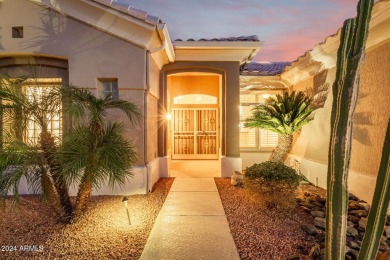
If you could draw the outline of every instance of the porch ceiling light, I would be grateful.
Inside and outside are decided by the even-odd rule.
[[[268,99],[270,96],[270,94],[266,94],[268,93],[264,94],[261,96],[265,99]]]

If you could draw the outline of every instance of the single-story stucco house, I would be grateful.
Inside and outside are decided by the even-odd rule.
[[[263,44],[256,36],[208,39],[171,40],[166,24],[159,18],[132,7],[120,6],[109,0],[2,0],[0,4],[0,73],[16,76],[31,75],[31,65],[36,65],[33,76],[44,81],[50,79],[86,88],[99,96],[111,93],[136,104],[143,115],[143,121],[138,125],[128,125],[126,134],[135,144],[139,158],[133,169],[135,176],[124,187],[113,190],[103,187],[94,194],[126,194],[147,193],[160,177],[206,177],[229,177],[235,170],[240,171],[251,164],[265,161],[277,142],[277,135],[271,132],[257,129],[244,129],[243,122],[250,113],[250,109],[269,95],[291,90],[303,90],[316,95],[319,106],[314,121],[302,129],[295,137],[294,146],[288,162],[317,185],[325,188],[330,123],[331,99],[329,91],[335,76],[336,53],[339,43],[339,33],[329,37],[293,62],[251,63],[252,58],[259,52]],[[350,179],[350,189],[367,201],[371,199],[384,138],[386,122],[389,112],[387,90],[390,83],[389,67],[390,53],[390,1],[378,1],[374,8],[367,48],[367,59],[362,72],[361,93],[356,113]],[[109,118],[116,120],[124,119],[121,115],[112,113]],[[27,187],[20,187],[22,192],[29,193]]]

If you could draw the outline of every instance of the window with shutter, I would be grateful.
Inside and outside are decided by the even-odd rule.
[[[259,142],[260,148],[273,148],[277,146],[278,140],[278,134],[269,130],[261,129],[259,129]]]
[[[278,140],[278,134],[274,132],[267,130],[255,128],[248,128],[244,127],[246,119],[252,115],[252,109],[261,102],[264,102],[264,98],[262,98],[260,94],[252,94],[241,94],[240,97],[240,148],[244,150],[246,149],[251,150],[271,150],[277,146]]]

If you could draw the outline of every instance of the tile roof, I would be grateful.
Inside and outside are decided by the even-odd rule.
[[[125,6],[122,4],[118,4],[116,0],[91,0],[91,1],[99,3],[103,5],[111,8],[126,14],[141,20],[147,23],[152,25],[156,25],[162,22],[160,18],[149,14],[145,11],[135,8],[130,5]]]
[[[249,36],[244,36],[234,37],[216,38],[208,39],[202,38],[198,40],[192,39],[192,38],[183,41],[214,41],[223,42],[231,41],[235,42],[240,41],[249,41],[258,42],[260,41],[257,35],[253,35]],[[182,41],[184,40],[180,39],[176,39],[175,41]]]
[[[285,68],[291,64],[291,62],[271,62],[267,63],[263,62],[255,63],[257,62],[252,62],[247,64],[247,65],[243,67],[240,74],[242,75],[257,76],[272,76],[281,74],[285,69]]]

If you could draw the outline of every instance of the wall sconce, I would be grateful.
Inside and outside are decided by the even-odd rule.
[[[266,94],[268,93],[264,94],[261,96],[265,99],[268,99],[270,96],[270,94]]]
[[[131,221],[129,212],[128,207],[128,198],[126,197],[124,197],[122,201],[123,202],[126,209],[128,220],[129,225],[131,225]]]
[[[171,120],[171,114],[168,112],[166,115],[166,119],[169,120]]]

